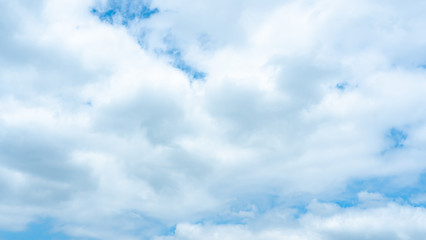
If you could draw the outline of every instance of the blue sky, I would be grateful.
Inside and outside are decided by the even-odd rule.
[[[115,240],[190,240],[233,239],[256,240],[273,239],[317,240],[352,239],[424,239],[426,235],[426,85],[426,67],[425,2],[332,0],[306,1],[256,1],[220,0],[212,1],[162,0],[140,1],[116,0],[32,1],[0,1],[0,123],[0,239]]]

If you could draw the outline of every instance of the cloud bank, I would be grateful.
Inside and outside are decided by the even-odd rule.
[[[34,240],[38,235],[30,229],[33,224],[48,225],[48,234],[63,234],[63,239],[147,239],[164,240],[203,239],[423,239],[426,235],[425,185],[426,181],[426,44],[424,2],[328,0],[312,1],[175,1],[163,0],[141,1],[112,0],[70,1],[0,1],[0,196],[0,238],[11,239],[10,234],[28,233]]]

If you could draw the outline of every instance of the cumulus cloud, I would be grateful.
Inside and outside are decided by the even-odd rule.
[[[292,239],[296,240],[307,239],[319,239],[323,240],[342,239],[422,239],[426,233],[424,227],[422,226],[426,216],[424,208],[418,208],[407,206],[403,206],[392,203],[379,207],[362,209],[358,208],[352,208],[344,209],[332,204],[327,204],[314,202],[309,205],[310,212],[296,220],[286,219],[287,215],[283,212],[275,211],[269,215],[275,216],[282,225],[272,227],[266,226],[234,225],[233,224],[221,225],[179,224],[176,229],[174,236],[168,237],[154,238],[167,240],[174,239],[266,239]]]
[[[424,3],[419,1],[409,4],[396,1],[263,1],[203,1],[199,2],[159,0],[145,1],[36,1],[0,1],[0,135],[0,228],[4,231],[24,231],[29,224],[51,218],[53,231],[63,232],[72,238],[122,239],[420,239],[426,235],[424,202],[426,123],[425,101],[426,47]]]

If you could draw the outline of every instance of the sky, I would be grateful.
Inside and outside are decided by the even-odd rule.
[[[117,240],[266,240],[385,240],[426,239],[426,60],[426,2],[421,0],[406,1],[390,0],[202,0],[198,1],[178,0],[0,0],[0,240]]]

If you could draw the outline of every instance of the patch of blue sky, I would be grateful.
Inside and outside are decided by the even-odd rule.
[[[399,184],[400,178],[396,177],[391,177],[375,178],[360,180],[353,181],[347,185],[347,187],[345,191],[341,193],[342,201],[337,201],[335,202],[342,206],[349,207],[358,205],[357,193],[364,191],[372,193],[378,193],[382,195],[386,198],[398,202],[407,203],[411,204],[410,199],[414,196],[426,192],[426,172],[422,172],[416,181],[408,185]]]
[[[248,221],[247,218],[245,218],[239,217],[235,215],[223,214],[219,214],[215,216],[211,216],[207,218],[202,219],[194,223],[203,225],[205,224],[224,225],[230,225],[228,224],[235,225],[243,225],[247,224]]]
[[[126,229],[125,233],[134,236],[138,236],[138,239],[145,240],[151,239],[151,236],[156,235],[161,235],[166,236],[173,235],[177,226],[173,224],[168,224],[156,218],[145,215],[143,213],[136,211],[131,210],[123,212],[123,217],[124,215],[126,220],[133,219],[138,225],[131,229]]]
[[[176,225],[173,225],[173,226],[166,228],[161,235],[164,236],[174,236],[176,231]]]
[[[382,155],[385,155],[391,152],[391,151],[404,148],[405,146],[404,144],[407,139],[408,135],[407,133],[400,129],[394,127],[389,129],[386,135],[386,137],[389,143],[389,146],[383,150],[381,152]]]
[[[139,29],[142,30],[136,35],[135,36],[135,37],[137,41],[139,46],[144,49],[147,50],[149,46],[148,41],[146,41],[147,32],[143,29]]]
[[[91,13],[97,16],[101,21],[106,22],[110,24],[117,24],[121,25],[128,26],[130,22],[136,19],[146,19],[159,12],[159,8],[151,8],[149,3],[144,2],[140,1],[126,1],[108,0],[106,7],[98,7],[92,8]]]
[[[343,91],[344,90],[348,87],[348,83],[346,82],[341,82],[336,84],[336,88]]]
[[[44,240],[48,239],[57,240],[66,240],[70,239],[79,240],[83,240],[82,238],[72,238],[60,232],[53,231],[53,221],[48,219],[45,219],[29,224],[25,230],[21,231],[14,232],[10,231],[0,231],[0,240],[12,240],[10,239],[18,240]],[[90,239],[83,239],[88,240]]]
[[[152,15],[159,13],[159,8],[151,8],[150,3],[139,1],[125,1],[109,0],[105,6],[99,6],[91,9],[91,13],[97,16],[102,21],[111,24],[115,24],[127,26],[136,19],[146,19],[152,17]],[[199,70],[189,64],[184,60],[180,49],[176,47],[170,47],[172,46],[169,35],[164,38],[166,45],[168,45],[167,50],[157,50],[157,53],[163,54],[169,56],[171,60],[170,64],[183,72],[189,77],[191,82],[194,80],[204,80],[206,76],[206,73]],[[143,30],[140,36],[136,37],[140,46],[145,49],[146,44],[144,41],[145,33]]]
[[[245,195],[235,199],[228,204],[227,210],[200,220],[195,223],[200,224],[213,224],[217,225],[226,224],[246,224],[258,216],[263,214],[268,211],[280,205],[279,197],[275,195],[268,195],[270,194],[260,195],[253,196],[255,195],[249,196]]]
[[[283,198],[282,196],[271,194],[261,194],[248,196],[247,195],[241,196],[230,203],[226,211],[221,212],[213,216],[199,220],[195,224],[206,224],[225,225],[229,224],[244,225],[258,221],[260,217],[271,211],[278,211],[285,210],[295,218],[298,218],[307,212],[307,207],[311,201],[310,199],[296,197],[292,198]]]
[[[338,205],[339,207],[344,208],[354,207],[358,205],[359,203],[358,197],[358,193],[363,190],[355,190],[355,192],[353,189],[349,190],[342,192],[336,196],[331,196],[334,197],[330,199],[330,198],[325,197],[321,199],[320,197],[320,201],[325,202],[333,203]]]
[[[203,72],[198,70],[190,65],[183,59],[181,51],[177,48],[170,48],[164,53],[171,57],[171,65],[178,69],[182,71],[190,77],[191,81],[194,80],[204,80],[207,74]]]
[[[257,195],[243,196],[236,200],[231,206],[231,210],[234,211],[246,211],[255,210],[256,212],[261,214],[277,206],[282,204],[282,200],[280,196],[273,194],[266,194],[260,195],[261,194]]]
[[[55,240],[95,240],[94,238],[82,237],[69,236],[63,232],[55,230],[55,221],[52,219],[41,219],[32,223],[28,224],[27,228],[21,231],[0,231],[0,240],[44,240],[48,239]],[[139,239],[151,239],[151,235],[157,235],[170,236],[174,235],[176,229],[176,225],[167,225],[158,220],[137,214],[141,227],[136,229],[126,231],[127,234],[131,234],[135,236],[139,236]]]
[[[92,8],[91,13],[97,16],[102,21],[111,24],[116,24],[128,27],[131,22],[137,19],[147,19],[160,12],[158,8],[151,8],[149,2],[137,1],[127,1],[109,0],[105,6],[100,6]],[[171,47],[173,42],[170,35],[163,38],[167,46],[166,50],[156,50],[157,53],[163,54],[169,56],[171,60],[170,64],[183,72],[190,78],[190,83],[194,80],[204,80],[206,76],[206,73],[199,70],[189,64],[184,60],[180,49],[176,47]],[[141,31],[140,35],[136,37],[139,44],[142,48],[146,48],[146,43],[144,42],[145,36],[145,32]],[[204,41],[208,41],[205,38]]]
[[[407,134],[401,130],[396,128],[391,128],[389,131],[388,137],[393,141],[393,148],[400,148],[404,147],[404,143],[407,138]]]

